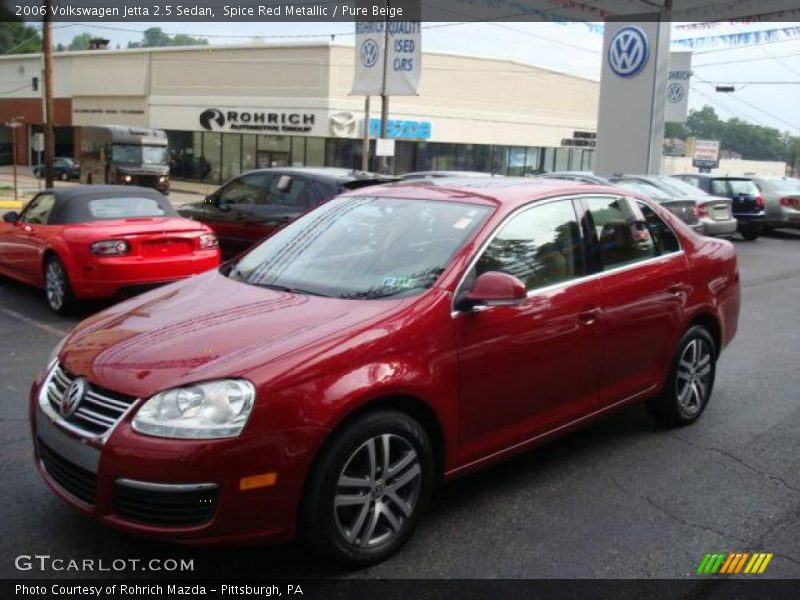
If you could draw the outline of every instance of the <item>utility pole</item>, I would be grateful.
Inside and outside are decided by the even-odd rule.
[[[389,22],[388,11],[390,4],[388,0],[386,1],[387,17],[384,26],[384,43],[383,66],[382,88],[381,125],[381,138],[386,140],[387,136],[389,110],[389,97],[386,92],[387,82],[388,59],[390,38],[389,40]],[[382,156],[380,162],[380,172],[387,175],[389,171],[389,161],[387,156]]]
[[[12,151],[13,173],[14,201],[17,201],[19,196],[18,191],[18,187],[17,164],[18,160],[17,151],[17,129],[22,126],[24,117],[18,116],[6,122],[5,125],[12,129]]]
[[[45,94],[44,111],[44,121],[43,125],[45,148],[45,185],[48,189],[53,186],[54,131],[53,126],[53,80],[52,57],[52,23],[51,8],[52,0],[44,0],[43,43],[44,71],[44,90]]]

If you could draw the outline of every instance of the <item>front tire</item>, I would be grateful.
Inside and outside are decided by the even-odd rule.
[[[66,270],[59,258],[52,254],[47,260],[45,264],[45,294],[48,306],[55,313],[61,315],[65,315],[70,313],[74,306],[75,298],[71,288]]]
[[[743,238],[748,241],[753,241],[760,237],[764,230],[763,226],[748,226],[743,228],[742,228],[740,232]]]
[[[715,377],[717,350],[713,339],[706,328],[698,324],[689,328],[681,339],[664,389],[661,395],[649,401],[647,405],[649,411],[659,424],[672,427],[687,425],[697,420],[706,408],[712,391]]]
[[[59,177],[61,181],[67,181],[69,180],[69,176],[67,172],[62,172]]]
[[[435,480],[435,461],[430,439],[423,427],[408,415],[397,411],[383,410],[367,414],[347,424],[331,438],[314,466],[305,491],[301,511],[300,536],[307,547],[324,560],[349,568],[364,567],[384,560],[399,550],[410,537],[430,500]]]

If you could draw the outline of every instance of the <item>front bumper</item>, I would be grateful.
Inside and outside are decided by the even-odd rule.
[[[131,429],[130,420],[139,402],[101,439],[87,438],[67,429],[41,403],[42,382],[37,380],[31,390],[31,424],[34,441],[36,467],[49,488],[64,502],[112,527],[136,534],[184,544],[205,546],[239,544],[260,541],[287,541],[294,536],[296,518],[305,479],[316,446],[327,431],[316,428],[300,428],[260,435],[252,433],[225,440],[171,440],[141,435]],[[240,490],[240,479],[266,472],[276,473],[274,485]],[[163,504],[167,502],[169,511],[181,510],[184,521],[164,520]],[[190,506],[185,502],[196,502],[197,506]]]

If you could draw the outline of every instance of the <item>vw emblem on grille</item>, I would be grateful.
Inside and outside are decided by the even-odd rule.
[[[378,45],[373,39],[369,38],[362,43],[360,50],[360,58],[362,65],[366,68],[372,68],[377,63],[380,52]]]
[[[667,90],[668,96],[669,101],[675,103],[679,102],[683,99],[684,95],[684,89],[682,84],[674,82],[669,85]]]
[[[627,26],[618,31],[611,40],[608,51],[608,63],[614,73],[621,77],[631,77],[639,73],[646,66],[649,56],[648,41],[645,33],[641,28],[633,26]]]
[[[63,395],[60,407],[60,411],[63,417],[69,417],[76,411],[85,394],[87,385],[84,377],[77,377],[66,390]]]

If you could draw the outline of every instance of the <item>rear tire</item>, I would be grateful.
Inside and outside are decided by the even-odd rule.
[[[648,410],[659,424],[670,427],[687,425],[697,420],[706,408],[712,391],[715,377],[717,352],[713,338],[705,327],[696,324],[688,329],[679,343],[663,392],[657,397],[650,400],[647,404]]]
[[[764,230],[763,226],[749,226],[741,229],[740,233],[745,240],[749,241],[753,241],[760,237]]]
[[[299,532],[303,543],[321,559],[348,568],[360,568],[383,561],[401,548],[410,537],[430,501],[435,479],[435,461],[430,439],[423,427],[408,415],[397,411],[381,410],[361,416],[337,431],[323,449],[311,472],[302,501]]]
[[[46,261],[44,270],[45,286],[45,295],[48,306],[55,313],[61,315],[69,314],[73,310],[75,303],[75,297],[70,285],[67,272],[63,264],[57,256],[51,255]]]

